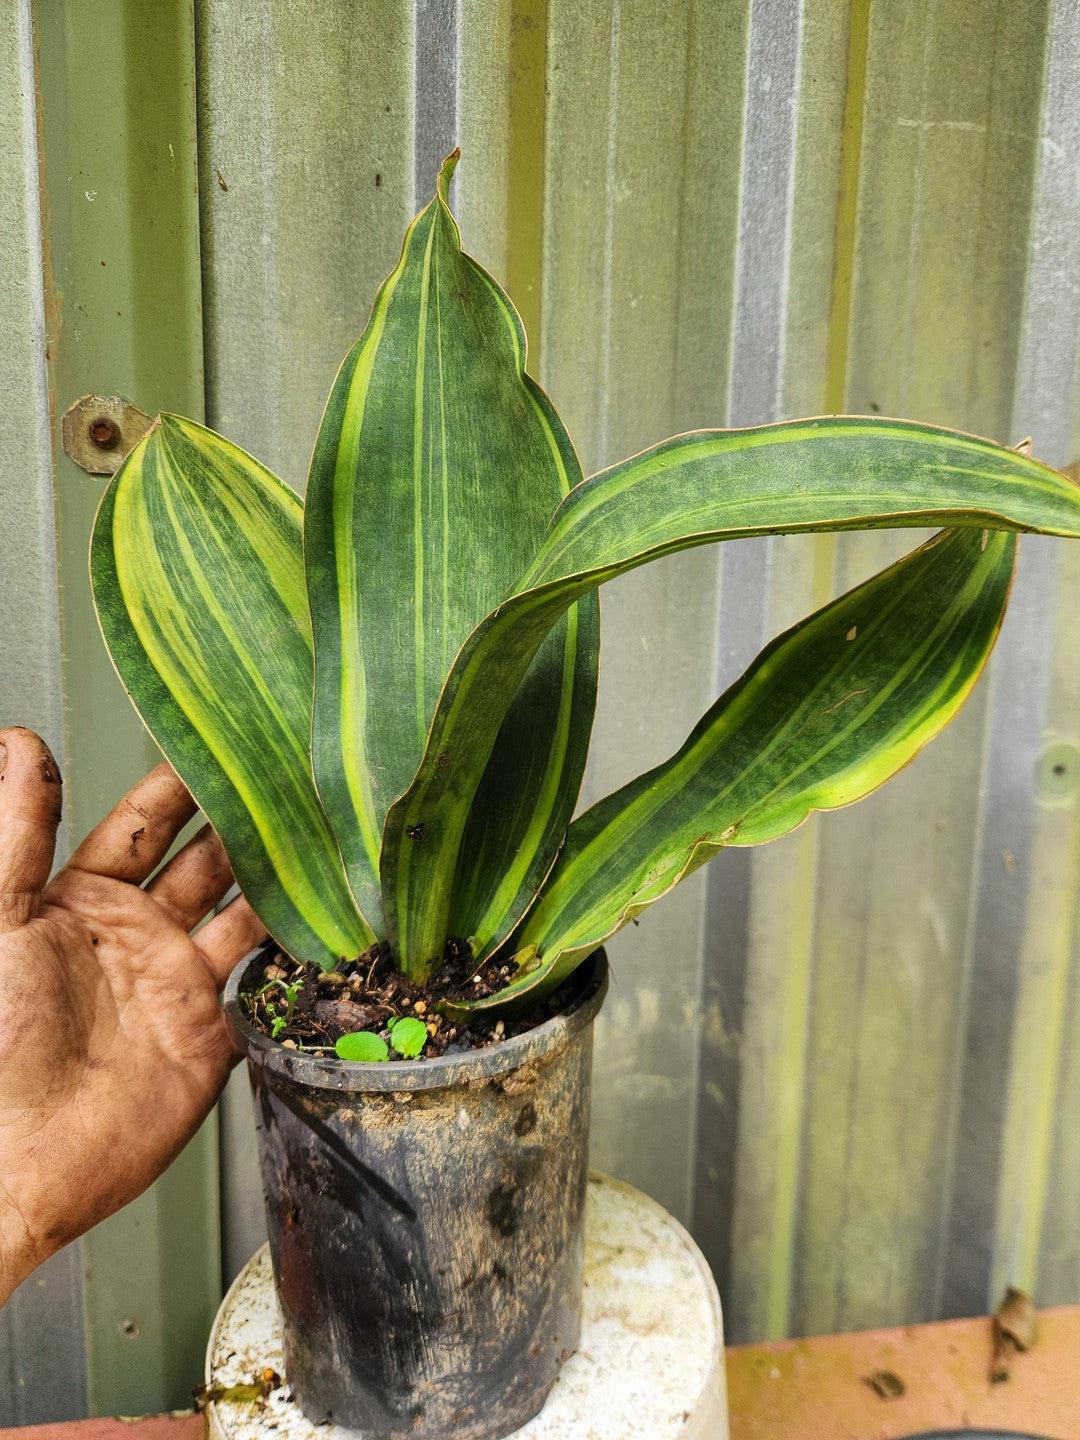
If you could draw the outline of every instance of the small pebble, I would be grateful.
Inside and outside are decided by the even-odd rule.
[[[505,1033],[505,1023],[500,1020],[495,1024],[493,1034],[498,1038],[502,1038]]]
[[[409,997],[406,996],[401,999],[400,1003],[403,1008],[409,1007],[412,1003]]]
[[[288,1048],[292,1050],[297,1050],[297,1045],[296,1041],[290,1038],[283,1041],[282,1044],[282,1048]]]
[[[413,1007],[416,1014],[421,1016],[425,1014],[427,1010],[427,1003],[421,999],[416,1001],[414,1007]]]
[[[332,986],[344,986],[349,984],[349,978],[337,971],[330,971],[319,977],[322,983]]]
[[[434,1036],[437,1032],[438,1027],[436,1023],[432,1022],[428,1022],[426,1028],[429,1035]]]
[[[283,968],[275,964],[265,966],[264,975],[267,980],[282,980],[286,979],[287,973]]]

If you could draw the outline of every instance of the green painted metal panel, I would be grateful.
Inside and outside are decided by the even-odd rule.
[[[641,0],[482,0],[462,5],[420,5],[411,31],[396,9],[370,19],[374,50],[402,40],[383,70],[403,96],[402,189],[456,139],[464,148],[456,201],[471,246],[508,284],[531,330],[531,364],[561,407],[590,469],[674,429],[844,408],[910,410],[1007,436],[1024,411],[1013,404],[1025,346],[1021,334],[1049,10],[985,0],[891,8],[866,1],[664,7]],[[994,1240],[967,1254],[950,1238],[984,1189],[994,1230],[1007,1154],[999,1142],[988,1166],[969,1175],[961,1141],[971,1125],[1003,1142],[1007,1084],[993,1103],[964,1054],[993,1055],[1002,1024],[1034,1032],[1039,1009],[1013,1011],[1013,989],[981,1043],[982,995],[1019,957],[994,958],[984,917],[1027,904],[1027,879],[1007,896],[987,868],[1000,815],[1014,805],[1034,813],[1031,785],[1001,778],[1023,680],[1001,666],[959,728],[880,798],[751,856],[728,857],[613,947],[617,978],[598,1046],[596,1158],[647,1187],[693,1223],[724,1281],[734,1333],[744,1336],[916,1317],[992,1297]],[[896,552],[903,542],[878,537],[737,545],[634,575],[606,597],[604,676],[590,797],[664,754],[766,637]],[[202,145],[241,141],[241,158],[257,153],[249,130],[278,137],[286,127],[333,149],[313,112],[320,40],[262,30],[262,49],[288,45],[297,67],[289,98],[259,87],[258,121],[231,98],[230,63],[255,76],[270,64],[217,41]],[[276,313],[290,275],[284,262],[242,279],[231,249],[213,312],[224,345],[246,339],[229,295],[250,295],[247,314]],[[301,331],[339,313],[321,291],[341,288],[366,251],[333,250]],[[1025,592],[1011,645],[1023,648],[1049,599]],[[273,224],[283,233],[298,223],[306,191],[289,192]],[[396,66],[412,45],[415,94]],[[447,80],[446,47],[457,47],[456,87]],[[369,163],[375,140],[357,149],[356,173]],[[1060,30],[1074,7],[1059,3],[1052,23]],[[209,189],[215,215],[230,202]],[[950,66],[927,63],[944,45]]]
[[[997,1215],[991,1271],[993,1287],[1019,1282],[1049,1304],[1065,1303],[1080,1290],[1080,1195],[1076,1188],[1078,1150],[1072,1120],[1079,1094],[1076,1044],[1080,941],[1077,879],[1080,874],[1080,638],[1074,619],[1080,607],[1080,558],[1070,548],[1038,546],[1028,570],[1033,579],[1037,563],[1042,589],[1030,613],[1041,620],[1034,649],[1043,669],[1044,704],[1025,765],[1031,841],[1008,860],[1012,873],[1026,875],[1026,894],[1015,925],[1015,974],[1010,1054],[1002,1112]],[[1062,2],[1052,6],[1027,242],[1027,266],[1013,424],[1038,436],[1038,444],[1063,464],[1080,454],[1080,331],[1075,284],[1080,271],[1080,181],[1074,161],[1080,130],[1080,119],[1072,103],[1080,34],[1080,5]]]
[[[319,421],[337,367],[364,325],[377,286],[397,261],[404,229],[413,212],[413,14],[406,0],[306,7],[284,0],[260,0],[240,6],[208,0],[198,12],[199,140],[204,266],[208,420],[302,490]]]
[[[564,3],[553,0],[548,9],[545,232],[540,374],[591,470],[682,428],[723,423],[727,410],[730,321],[738,208],[738,150],[716,140],[739,132],[746,58],[746,14],[736,7]],[[648,912],[615,949],[615,983],[599,1027],[594,1097],[596,1162],[636,1180],[684,1219],[690,1215],[694,1155],[692,1118],[697,1096],[696,1037],[700,1030],[705,879],[698,876],[661,909]],[[715,696],[713,668],[717,555],[701,553],[653,566],[606,588],[600,694],[584,798],[592,801],[672,752]]]
[[[53,399],[58,566],[66,721],[67,801],[71,835],[82,834],[157,757],[112,671],[98,633],[89,591],[86,556],[91,522],[104,482],[86,475],[61,453],[58,416],[83,393],[122,394],[150,413],[166,407],[199,416],[203,409],[200,262],[195,158],[193,17],[190,4],[161,8],[147,0],[74,0],[65,5],[39,4],[34,12],[42,135],[48,336]],[[86,1236],[82,1246],[90,1413],[136,1413],[186,1402],[201,1373],[201,1353],[220,1290],[215,1123],[211,1120],[152,1191]]]
[[[150,411],[163,402],[199,414],[205,342],[207,417],[301,486],[324,394],[443,152],[462,144],[455,200],[471,248],[507,283],[531,333],[530,365],[558,402],[589,469],[680,429],[842,409],[913,413],[1016,440],[1032,430],[1040,453],[1061,464],[1080,454],[1080,135],[1071,93],[1080,37],[1079,0],[864,1],[692,0],[363,0],[306,7],[279,0],[203,0],[193,15],[123,0],[50,6],[37,8],[52,297],[52,378],[59,409],[84,390],[121,389]],[[734,1338],[906,1321],[987,1308],[1007,1280],[1030,1284],[1044,1302],[1080,1298],[1080,1150],[1068,1118],[1080,1100],[1080,983],[1077,638],[1080,562],[1053,543],[1028,544],[1000,658],[960,724],[877,798],[760,851],[725,856],[611,947],[616,977],[598,1038],[595,1157],[689,1219],[721,1277]],[[877,536],[751,542],[671,560],[609,587],[591,799],[664,756],[768,636],[914,541]],[[170,1293],[213,1247],[211,1136],[189,1171],[87,1245],[91,1375],[130,1384],[140,1363],[160,1405],[173,1375],[169,1337],[195,1320]],[[86,601],[81,548],[99,485],[59,460],[56,475],[69,751],[78,826],[89,822],[148,755],[103,658]],[[243,1261],[262,1229],[247,1094],[233,1083],[224,1106],[221,1142],[226,1269]],[[160,1286],[133,1288],[120,1256],[126,1244]],[[148,1303],[130,1340],[115,1331],[139,1296]],[[192,1195],[201,1220],[178,1219]]]
[[[8,415],[0,448],[0,494],[3,498],[4,523],[0,530],[0,626],[3,678],[0,687],[0,726],[20,721],[45,735],[63,767],[64,759],[52,475],[51,425],[45,345],[38,187],[38,140],[33,79],[33,43],[29,3],[18,3],[0,11],[0,192],[6,197],[0,220],[0,271],[5,279],[5,302],[0,320],[0,392],[4,395]],[[27,1423],[47,1415],[72,1420],[86,1413],[80,1248],[72,1245],[55,1257],[0,1310],[0,1426]]]
[[[242,5],[206,0],[197,14],[198,112],[207,420],[261,459],[297,489],[302,489],[321,412],[340,361],[362,329],[377,286],[396,262],[414,200],[414,22],[409,0],[321,6],[317,15],[289,0],[263,0]],[[247,1076],[237,1073],[229,1083],[221,1108],[223,1260],[227,1279],[236,1273],[265,1235]]]
[[[954,1138],[972,968],[993,959],[974,948],[973,905],[982,791],[987,782],[989,686],[984,686],[956,727],[881,795],[821,836],[803,1159],[803,1196],[795,1284],[784,1325],[797,1331],[858,1328],[936,1312],[951,1260],[942,1243],[951,1205],[962,1203],[975,1178],[955,1171]],[[851,17],[869,28],[850,42],[848,88],[861,98],[858,165],[848,170],[837,213],[853,212],[854,232],[839,232],[838,251],[851,245],[850,297],[832,310],[846,334],[831,336],[831,357],[843,356],[845,409],[914,414],[1009,439],[1020,314],[1047,16],[1042,6],[986,5],[968,4],[854,8]],[[837,546],[836,582],[847,586],[902,548],[890,538],[856,537]],[[945,46],[949,65],[928,63]]]

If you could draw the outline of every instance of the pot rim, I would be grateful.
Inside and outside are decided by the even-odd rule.
[[[577,969],[581,987],[569,1006],[552,1018],[520,1034],[481,1049],[419,1061],[357,1062],[308,1055],[287,1049],[258,1030],[244,1015],[239,996],[247,972],[262,951],[261,944],[236,964],[227,981],[221,1001],[231,1034],[248,1060],[307,1087],[344,1092],[397,1093],[433,1090],[499,1077],[560,1050],[595,1019],[608,989],[609,972],[606,952],[600,947]]]

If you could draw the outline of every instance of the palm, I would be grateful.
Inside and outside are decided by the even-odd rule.
[[[207,914],[232,881],[217,837],[205,830],[142,887],[195,807],[169,767],[160,766],[83,842],[66,868],[45,885],[59,809],[53,762],[29,731],[0,732],[8,753],[0,790],[0,974],[0,1172],[8,1206],[8,1228],[15,1216],[35,1257],[41,1258],[139,1193],[163,1170],[207,1115],[234,1058],[217,997],[231,965],[260,938],[261,926],[244,902],[235,902],[192,937],[189,929]]]

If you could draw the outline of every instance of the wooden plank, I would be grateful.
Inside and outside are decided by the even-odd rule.
[[[1080,1308],[1043,1310],[1037,1343],[1029,1352],[1014,1359],[1008,1382],[990,1384],[991,1322],[979,1319],[733,1348],[726,1353],[731,1440],[895,1440],[922,1432],[963,1426],[1052,1435],[1061,1440],[1078,1440],[1080,1429],[1080,1373],[1074,1360],[1080,1340]],[[867,1381],[882,1373],[899,1378],[904,1392],[886,1400]]]

